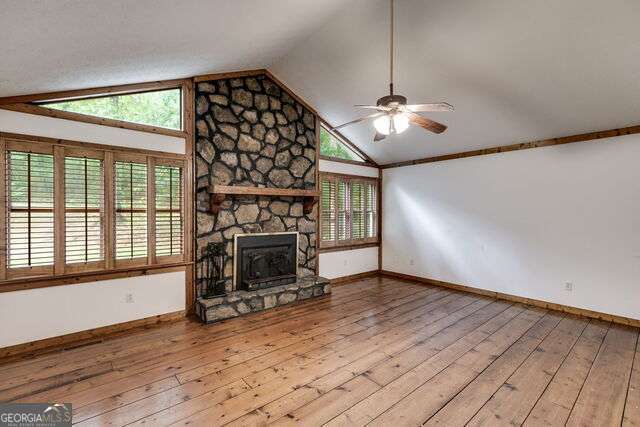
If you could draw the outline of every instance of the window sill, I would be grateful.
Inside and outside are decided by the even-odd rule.
[[[97,281],[131,277],[180,271],[185,271],[193,262],[177,262],[175,263],[169,263],[108,270],[103,270],[53,276],[41,276],[23,277],[0,281],[0,293],[64,285],[78,284]]]
[[[320,247],[319,252],[322,253],[326,253],[344,251],[354,250],[367,248],[372,247],[379,247],[379,242],[364,242],[366,243],[361,243],[338,245],[334,246]]]

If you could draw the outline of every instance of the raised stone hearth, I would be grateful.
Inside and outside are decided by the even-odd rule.
[[[215,322],[254,312],[288,304],[313,297],[325,295],[331,293],[331,285],[328,279],[318,276],[300,277],[297,282],[291,284],[272,287],[255,291],[247,291],[241,290],[231,292],[224,296],[210,299],[198,299],[196,306],[196,311],[201,320],[207,323]]]

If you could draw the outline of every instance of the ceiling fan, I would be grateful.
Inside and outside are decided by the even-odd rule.
[[[390,0],[390,94],[377,99],[376,105],[354,105],[358,108],[378,110],[378,112],[347,122],[333,128],[335,130],[357,123],[368,120],[375,119],[373,124],[376,130],[374,141],[380,141],[390,134],[399,134],[403,132],[412,124],[417,125],[428,131],[439,134],[446,130],[447,126],[419,115],[417,112],[431,112],[454,111],[453,106],[446,102],[418,104],[408,104],[405,96],[394,94],[393,87],[394,56],[393,52],[394,46],[394,0]]]

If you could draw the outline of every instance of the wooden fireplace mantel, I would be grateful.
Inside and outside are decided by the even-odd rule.
[[[312,211],[313,205],[319,198],[319,192],[316,190],[264,187],[244,186],[232,186],[214,185],[209,189],[210,197],[210,213],[217,214],[220,210],[220,205],[225,199],[227,195],[241,195],[276,196],[299,197],[304,198],[303,205],[304,214],[308,214]]]

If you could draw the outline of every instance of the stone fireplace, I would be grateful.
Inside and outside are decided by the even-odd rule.
[[[330,292],[330,286],[317,278],[317,205],[307,193],[317,194],[317,176],[316,115],[266,74],[217,79],[196,82],[196,155],[197,261],[202,261],[204,250],[210,242],[224,244],[225,261],[223,276],[227,297],[210,299],[197,310],[207,313],[205,321],[214,321]],[[275,243],[271,249],[263,245],[269,240],[290,238],[295,235],[296,243]],[[197,295],[201,296],[201,280],[197,279]],[[229,298],[231,306],[224,306]]]

